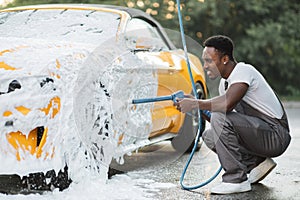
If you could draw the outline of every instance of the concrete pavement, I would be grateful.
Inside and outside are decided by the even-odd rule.
[[[213,195],[209,193],[209,188],[220,183],[221,181],[221,174],[210,184],[202,188],[192,191],[183,191],[179,186],[175,188],[171,188],[171,191],[163,191],[162,195],[159,199],[163,200],[171,199],[169,200],[182,199],[208,199],[210,200],[225,199],[235,200],[233,199],[250,200],[296,200],[300,199],[300,121],[300,103],[285,104],[290,126],[292,139],[290,145],[284,154],[274,159],[277,163],[277,167],[263,180],[258,184],[252,185],[252,191],[246,193],[226,195]],[[199,183],[199,181],[203,181],[203,167],[207,168],[204,173],[212,175],[218,167],[215,162],[212,154],[209,151],[206,146],[203,146],[198,154],[206,155],[205,160],[212,163],[211,167],[200,161],[193,161],[193,163],[189,169],[191,171],[189,178],[186,178],[186,182],[191,184],[191,185]]]
[[[201,188],[192,191],[182,190],[179,181],[182,171],[189,156],[188,154],[180,156],[176,155],[170,143],[166,142],[159,144],[152,145],[140,150],[132,155],[125,158],[125,163],[120,170],[129,172],[129,177],[132,172],[135,174],[133,178],[151,179],[156,183],[165,183],[173,185],[172,187],[162,188],[155,188],[158,190],[155,194],[152,199],[165,200],[200,200],[204,199],[213,200],[274,200],[300,200],[300,110],[300,103],[296,102],[284,102],[289,121],[292,139],[290,145],[284,154],[274,159],[277,163],[277,167],[263,180],[258,184],[252,186],[252,191],[244,193],[227,195],[214,195],[210,194],[209,189],[215,185],[220,184],[222,173],[211,183]],[[217,170],[220,166],[216,155],[203,144],[199,152],[196,152],[189,167],[185,177],[184,184],[189,186],[201,183],[211,177]],[[139,185],[144,188],[151,188],[150,184],[147,183]]]

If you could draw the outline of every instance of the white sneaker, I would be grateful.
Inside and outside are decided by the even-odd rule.
[[[248,180],[241,183],[227,183],[223,182],[219,185],[216,186],[211,189],[211,193],[214,194],[226,194],[239,193],[244,192],[251,191],[251,185],[249,181]]]
[[[256,167],[250,171],[249,177],[248,179],[251,184],[253,184],[257,183],[262,180],[275,168],[277,164],[275,163],[273,159],[269,158],[265,158],[267,159],[261,163]]]

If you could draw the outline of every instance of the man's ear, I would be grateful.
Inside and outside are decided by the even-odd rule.
[[[224,55],[222,58],[222,61],[225,66],[229,61],[229,56],[228,55]]]

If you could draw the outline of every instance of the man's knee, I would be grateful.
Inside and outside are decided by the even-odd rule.
[[[211,127],[213,131],[214,135],[214,137],[219,138],[223,132],[224,131],[223,129],[227,127],[225,126],[229,126],[229,123],[227,121],[226,114],[224,113],[218,112],[214,112],[213,114],[212,112],[211,119]]]
[[[211,116],[211,128],[205,131],[202,135],[203,140],[208,147],[213,150],[215,149],[215,147],[216,143],[220,140],[225,140],[227,139],[227,135],[225,133],[223,129],[225,128],[227,131],[228,127],[224,127],[228,125],[228,124],[226,121],[226,115],[225,113],[217,112],[213,112]]]
[[[211,118],[210,122],[212,127],[221,126],[223,126],[226,118],[226,114],[219,112],[212,112],[211,117]]]
[[[203,140],[207,147],[212,150],[215,151],[215,143],[213,134],[212,129],[207,129],[207,130],[203,132],[202,137]]]

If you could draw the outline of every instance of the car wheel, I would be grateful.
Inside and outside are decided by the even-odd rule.
[[[186,152],[187,153],[191,152],[195,144],[195,138],[197,134],[199,126],[199,121],[198,110],[193,110],[191,114],[193,115],[187,115],[186,113],[183,125],[177,135],[173,138],[171,143],[173,147],[176,151],[184,153]],[[196,98],[204,99],[206,98],[204,92],[204,90],[202,84],[197,82],[196,84],[195,84],[198,97]],[[200,134],[201,136],[205,129],[206,120],[202,117],[201,118],[201,127]],[[196,150],[199,150],[201,146],[201,142],[198,141],[198,146]]]

